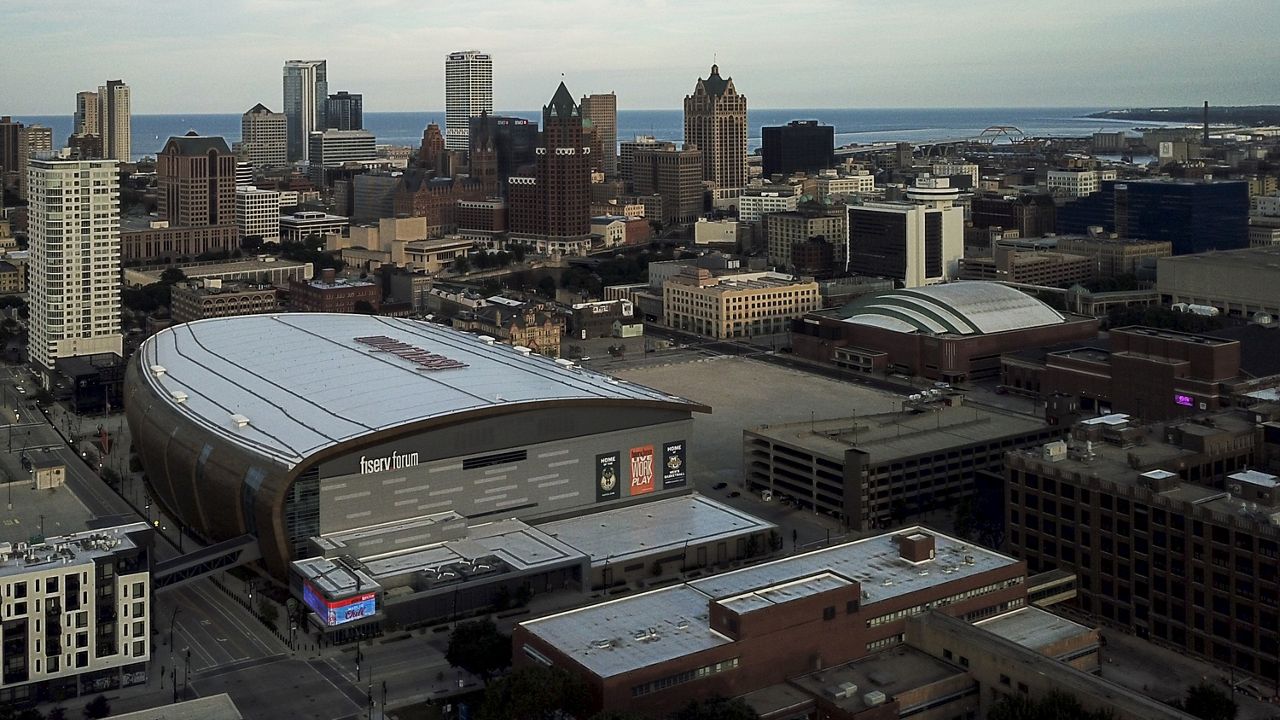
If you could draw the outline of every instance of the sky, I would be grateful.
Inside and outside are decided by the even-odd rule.
[[[119,77],[132,87],[133,113],[240,113],[259,102],[281,110],[281,66],[286,59],[327,59],[330,91],[363,92],[365,112],[443,110],[443,56],[452,51],[477,48],[494,56],[494,104],[497,110],[543,106],[562,78],[575,95],[615,91],[620,109],[677,109],[715,60],[753,108],[1017,107],[1119,107],[1214,104],[1271,104],[1280,102],[1274,71],[1280,64],[1280,45],[1272,35],[1280,23],[1279,0],[602,0],[3,0],[0,4],[0,115],[71,114],[76,92]]]

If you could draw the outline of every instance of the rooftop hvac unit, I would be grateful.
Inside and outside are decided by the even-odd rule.
[[[186,402],[188,398],[188,394],[184,392],[180,391],[173,391],[170,393],[174,402],[181,404]]]
[[[247,416],[240,414],[234,414],[230,416],[230,420],[237,429],[242,429],[250,424],[250,420]]]
[[[165,367],[157,364],[158,365],[151,365],[150,369],[154,376],[159,377],[163,375],[167,372]]]
[[[482,342],[487,345],[491,345],[495,344],[495,338],[485,335],[481,335],[478,339]]]
[[[524,356],[528,356],[532,353],[532,349],[524,346],[513,346],[514,350]]]
[[[863,696],[864,703],[869,707],[874,707],[884,704],[888,697],[882,691],[874,690],[867,693]]]

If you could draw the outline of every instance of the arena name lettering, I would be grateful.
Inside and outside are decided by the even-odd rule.
[[[367,474],[416,467],[419,463],[419,453],[409,453],[403,454],[394,451],[391,455],[379,458],[368,459],[362,455],[360,459],[361,474]]]

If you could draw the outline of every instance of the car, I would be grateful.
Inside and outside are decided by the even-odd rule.
[[[940,389],[950,389],[951,385],[945,382],[938,381],[933,383],[934,387]]]
[[[26,390],[21,386],[16,386],[16,391],[20,394],[26,394]]]
[[[592,359],[590,355],[585,355],[581,357],[578,359],[581,361],[588,361]]]
[[[713,485],[713,490],[721,490],[728,486],[726,482],[718,482]]]
[[[728,495],[729,498],[736,498],[741,496],[740,492],[735,490],[735,491],[730,492]]]

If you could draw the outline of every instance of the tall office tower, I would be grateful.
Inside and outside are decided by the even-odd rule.
[[[946,281],[956,277],[964,243],[964,209],[954,203],[959,194],[945,179],[921,178],[907,191],[908,202],[871,203],[848,207],[847,242],[848,271],[854,274],[900,280],[907,289]]]
[[[28,195],[27,186],[28,182],[27,173],[30,158],[38,153],[49,153],[53,149],[51,128],[39,125],[29,125],[24,127],[20,127],[17,132],[18,142],[18,154],[16,160],[16,168],[18,176],[18,194],[20,198],[26,199]]]
[[[1065,204],[1056,210],[1058,233],[1087,234],[1090,226],[1101,226],[1105,232],[1115,232],[1121,237],[1171,242],[1174,255],[1248,248],[1249,198],[1248,182],[1241,180],[1190,180],[1153,178],[1137,180],[1103,180],[1098,192]]]
[[[703,153],[703,179],[714,183],[717,188],[740,188],[745,186],[747,181],[747,98],[737,92],[732,79],[721,79],[718,66],[713,64],[708,78],[698,80],[693,94],[684,99],[685,143],[696,145]]]
[[[362,130],[362,94],[351,94],[346,91],[341,91],[328,97],[326,108],[327,119],[326,124],[326,129],[351,130]]]
[[[19,121],[14,121],[11,116],[2,116],[0,120],[0,175],[17,172],[17,164],[19,153],[19,131],[25,126]]]
[[[597,165],[609,178],[617,174],[617,102],[615,93],[588,95],[583,97],[580,105],[583,117],[591,122],[597,132],[603,156],[595,161]]]
[[[703,210],[702,154],[698,148],[687,145],[681,151],[663,144],[654,143],[636,150],[633,162],[634,184],[635,192],[640,195],[660,195],[662,199],[662,213],[660,218],[650,218],[666,225],[695,222]]]
[[[223,138],[214,136],[200,136],[192,132],[185,136],[169,138],[162,151],[157,154],[156,170],[158,193],[158,210],[175,227],[197,227],[230,224],[234,222],[236,159]]]
[[[660,143],[654,136],[646,135],[637,135],[633,141],[623,141],[620,145],[618,168],[619,175],[625,183],[635,183],[634,159],[637,153],[642,150],[657,147],[664,149],[676,150],[676,144],[665,141]],[[701,169],[699,175],[701,180]]]
[[[549,241],[548,246],[566,251],[565,243],[576,243],[590,236],[590,164],[585,150],[583,121],[580,109],[562,82],[549,104],[543,108],[542,144],[536,155],[536,165],[533,177],[512,177],[509,182],[510,229],[512,233]]]
[[[101,135],[99,112],[100,98],[96,92],[88,91],[77,92],[76,99],[76,109],[74,115],[73,133],[79,135]]]
[[[287,161],[309,160],[309,139],[312,132],[323,128],[327,121],[326,103],[328,93],[326,60],[292,60],[286,62],[283,69],[283,107],[287,120]]]
[[[255,168],[283,167],[288,164],[288,121],[285,113],[274,113],[260,102],[241,116],[241,143],[242,151]]]
[[[131,94],[129,86],[120,80],[110,80],[104,85],[98,87],[98,113],[103,157],[125,163],[131,162]]]
[[[446,121],[445,136],[446,148],[450,150],[467,150],[469,146],[469,118],[493,112],[492,87],[492,57],[488,54],[473,50],[452,53],[447,56],[445,67],[446,95]]]
[[[418,155],[418,163],[420,167],[441,174],[445,152],[445,142],[438,123],[429,123],[424,132]]]
[[[784,126],[767,126],[762,128],[762,170],[765,178],[776,174],[788,175],[795,172],[811,173],[834,167],[834,127],[819,125],[816,120],[803,121],[792,121]]]
[[[310,134],[308,154],[310,169],[310,179],[317,185],[323,187],[331,185],[333,171],[341,167],[344,163],[374,160],[377,156],[375,135],[365,130],[356,130],[346,131],[329,129],[322,132],[314,132]]]
[[[33,365],[42,370],[47,382],[56,359],[101,353],[123,354],[120,327],[120,233],[118,163],[113,160],[57,160],[32,158],[29,165],[30,202],[29,207],[30,260],[28,265],[30,310],[28,356]],[[69,223],[66,218],[79,218]]]
[[[539,145],[538,123],[522,118],[483,114],[469,120],[470,151],[473,155],[480,153],[482,165],[489,160],[487,154],[492,153],[496,169],[497,184],[505,197],[509,178],[535,162],[535,152]]]

